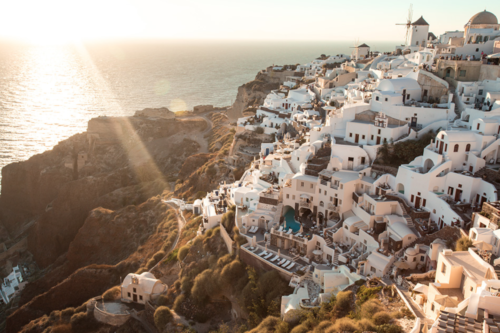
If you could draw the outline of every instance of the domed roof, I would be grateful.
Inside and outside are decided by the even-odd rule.
[[[486,24],[498,24],[498,20],[496,16],[492,13],[485,10],[482,12],[480,12],[473,16],[469,21],[471,25]]]
[[[407,255],[412,256],[416,255],[417,253],[417,251],[413,248],[407,248],[406,253]]]

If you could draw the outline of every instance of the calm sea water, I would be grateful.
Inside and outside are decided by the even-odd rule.
[[[100,115],[117,116],[128,115],[147,107],[168,107],[171,111],[191,110],[194,105],[205,104],[224,106],[229,105],[234,101],[238,86],[253,79],[259,70],[273,64],[285,64],[306,63],[323,53],[329,55],[351,52],[352,42],[208,42],[151,41],[141,42],[96,43],[81,45],[51,46],[35,46],[0,42],[0,169],[7,164],[26,159],[33,155],[50,149],[60,141],[76,133],[86,130],[87,120]],[[373,50],[384,51],[394,50],[395,42],[369,43]]]

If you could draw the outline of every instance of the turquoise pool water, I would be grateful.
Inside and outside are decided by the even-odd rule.
[[[285,222],[287,229],[290,228],[294,231],[292,232],[298,232],[300,229],[301,225],[300,223],[296,221],[294,217],[295,213],[294,209],[290,209],[285,213],[284,218],[285,216]]]

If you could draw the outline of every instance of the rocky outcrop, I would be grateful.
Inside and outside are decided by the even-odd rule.
[[[168,207],[163,204],[159,197],[153,197],[137,207],[132,205],[116,211],[100,208],[92,210],[70,245],[67,253],[59,258],[54,264],[55,268],[39,280],[28,284],[23,292],[19,303],[21,307],[10,316],[14,318],[8,320],[15,328],[24,325],[34,318],[47,314],[56,309],[60,310],[68,306],[78,305],[94,296],[99,295],[108,288],[119,283],[118,279],[107,281],[94,281],[98,286],[85,286],[86,280],[80,281],[82,274],[86,276],[87,269],[78,269],[86,266],[91,270],[95,267],[107,267],[98,274],[111,274],[115,270],[114,275],[123,276],[130,272],[136,271],[143,262],[149,258],[161,248],[167,235],[162,231],[158,233],[158,227],[166,219],[168,212]],[[79,281],[78,294],[65,297],[60,291],[65,291],[69,282]],[[97,274],[95,280],[101,279]]]
[[[279,88],[281,83],[283,83],[285,76],[282,71],[282,73],[271,75],[259,73],[253,81],[246,83],[238,88],[238,91],[236,99],[234,103],[230,109],[228,109],[228,117],[233,121],[241,117],[244,110],[250,106],[263,104],[265,97],[273,90]]]
[[[167,186],[164,179],[168,174],[178,172],[186,157],[198,152],[200,145],[189,140],[190,136],[205,129],[207,125],[203,119],[172,120],[137,117],[101,117],[90,120],[87,133],[78,134],[60,143],[50,151],[35,156],[24,162],[15,163],[2,168],[2,194],[0,198],[0,219],[12,234],[23,232],[29,227],[28,247],[40,267],[47,267],[68,250],[70,244],[92,209],[99,207],[118,209],[130,203],[139,203],[147,197],[131,193],[132,188],[141,184],[156,182],[156,190],[151,192],[158,194],[158,188]],[[76,159],[82,150],[87,157],[84,166],[72,169],[67,167],[67,159]]]
[[[136,117],[146,117],[157,118],[170,119],[174,119],[175,117],[175,113],[171,111],[167,108],[165,107],[161,107],[163,108],[147,108],[140,111],[135,111],[137,112],[133,115]]]

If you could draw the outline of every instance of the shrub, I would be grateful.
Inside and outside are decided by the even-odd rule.
[[[329,321],[324,321],[320,322],[318,326],[314,329],[313,333],[322,333],[327,332],[325,331],[333,325],[333,323]]]
[[[352,291],[342,291],[337,294],[336,301],[336,307],[341,310],[345,312],[349,312],[351,309]]]
[[[189,252],[189,246],[184,246],[180,248],[177,255],[179,260],[182,261],[183,261]]]
[[[163,251],[158,251],[153,257],[153,259],[157,262],[162,259],[165,255],[165,252]]]
[[[352,332],[353,332],[357,330],[356,322],[353,320],[347,317],[342,317],[344,318],[337,319],[332,327],[326,330],[326,333],[341,332],[347,331]]]
[[[73,332],[84,332],[88,330],[92,325],[91,324],[91,318],[87,317],[87,313],[81,312],[80,313],[76,313],[71,317],[70,322],[71,328]]]
[[[63,309],[61,312],[61,316],[64,317],[71,317],[75,312],[75,308],[71,307],[69,308]]]
[[[173,315],[171,311],[168,307],[164,306],[160,306],[155,310],[154,315],[154,319],[155,325],[160,332],[165,328],[165,326],[173,320]]]
[[[120,286],[116,286],[107,290],[102,296],[103,300],[106,301],[112,301],[118,299],[121,295],[121,290]]]
[[[367,318],[371,319],[374,315],[376,313],[383,310],[383,306],[382,305],[378,300],[372,299],[364,303],[361,307],[361,317],[363,318]]]
[[[175,300],[173,306],[173,310],[176,312],[180,312],[181,310],[181,306],[184,301],[185,301],[186,297],[184,294],[180,294]]]
[[[390,314],[384,311],[380,311],[382,312],[378,312],[373,315],[373,321],[375,325],[382,325],[387,324],[391,321],[391,317]]]
[[[302,324],[303,325],[299,325],[294,328],[290,333],[305,333],[309,332],[309,330],[307,326]]]
[[[84,312],[88,311],[87,310],[87,302],[84,303],[76,308],[75,309],[75,313]]]
[[[165,305],[165,307],[168,303],[168,297],[165,295],[161,295],[157,298],[156,303],[159,306]]]
[[[259,127],[256,128],[255,131],[256,134],[263,134],[264,132],[264,128],[259,126]]]
[[[378,326],[376,328],[377,333],[402,333],[403,331],[402,327],[392,324],[386,324]]]
[[[55,326],[53,326],[50,332],[53,333],[72,333],[71,326],[72,325],[65,323],[67,324],[59,324]]]
[[[455,250],[458,251],[467,251],[469,247],[471,247],[473,246],[472,241],[468,237],[464,236],[457,240]]]
[[[370,320],[366,318],[363,318],[357,322],[358,330],[363,332],[370,331],[374,331],[374,329],[375,329],[373,324]]]

